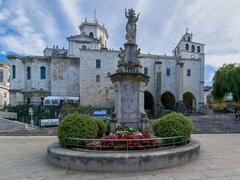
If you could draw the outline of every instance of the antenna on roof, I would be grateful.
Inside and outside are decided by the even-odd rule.
[[[96,9],[94,9],[94,22],[97,23],[96,13]]]

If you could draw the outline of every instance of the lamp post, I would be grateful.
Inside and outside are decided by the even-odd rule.
[[[32,128],[34,126],[33,115],[33,110],[31,106],[29,109],[29,114],[31,117],[31,121],[30,121]]]

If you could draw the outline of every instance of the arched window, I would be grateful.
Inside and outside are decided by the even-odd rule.
[[[191,47],[191,51],[194,52],[195,52],[195,46],[193,44]]]
[[[188,38],[188,41],[190,41],[190,35]]]
[[[170,76],[170,71],[171,73],[170,68],[167,68],[166,71],[166,75],[169,76]]]
[[[28,80],[31,79],[31,68],[29,67],[27,67],[27,78]]]
[[[84,45],[83,44],[82,49],[86,49],[86,46]]]
[[[200,46],[197,47],[197,52],[200,53]]]
[[[187,69],[187,76],[191,76],[191,69]]]
[[[16,77],[16,66],[14,65],[12,65],[12,79],[15,79]]]
[[[42,79],[46,79],[46,68],[43,66],[41,66],[40,69],[40,78]]]
[[[185,50],[189,51],[187,50],[189,50],[189,45],[187,43],[185,46]]]
[[[93,38],[94,36],[93,32],[91,32],[90,31],[89,36]]]

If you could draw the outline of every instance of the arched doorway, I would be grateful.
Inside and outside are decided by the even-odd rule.
[[[183,101],[186,107],[186,108],[190,108],[195,109],[196,107],[196,100],[194,95],[190,92],[187,92],[183,94]]]
[[[170,92],[168,91],[164,93],[161,95],[161,101],[164,109],[168,109],[173,110],[175,107],[175,98],[173,94]]]
[[[145,91],[144,94],[144,106],[146,113],[150,116],[154,116],[154,99],[151,93],[147,91]]]

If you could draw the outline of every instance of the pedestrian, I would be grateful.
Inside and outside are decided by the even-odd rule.
[[[238,119],[239,115],[237,106],[234,110],[235,118]]]

